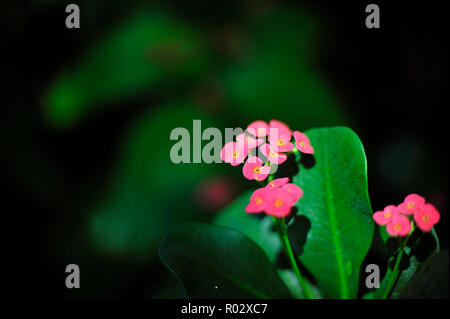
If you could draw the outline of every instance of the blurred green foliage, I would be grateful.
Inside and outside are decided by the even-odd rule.
[[[84,227],[86,238],[79,237],[71,240],[86,240],[92,252],[110,258],[125,258],[129,264],[141,264],[156,259],[158,245],[164,233],[177,224],[188,221],[209,221],[212,213],[203,211],[194,198],[196,185],[220,172],[241,175],[240,170],[214,164],[173,164],[169,159],[170,149],[175,142],[169,140],[170,132],[178,126],[191,130],[193,119],[202,119],[202,128],[213,127],[221,128],[245,125],[254,120],[274,118],[285,121],[291,126],[301,130],[314,126],[349,124],[349,117],[317,67],[321,54],[320,43],[327,38],[320,19],[304,8],[279,5],[272,7],[267,13],[248,16],[235,24],[236,36],[246,43],[227,55],[217,49],[217,42],[221,40],[215,29],[211,30],[168,6],[131,5],[121,20],[106,32],[92,35],[91,45],[54,78],[42,100],[44,120],[49,127],[64,132],[76,129],[89,118],[96,119],[107,112],[136,103],[148,105],[128,119],[128,130],[116,151],[118,158],[110,161],[116,165],[106,173],[109,177],[90,193],[89,201],[78,204],[86,213]],[[204,105],[197,95],[206,86],[206,97],[213,95],[212,105]],[[280,271],[288,286],[295,279],[286,271]],[[158,269],[164,282],[165,269]],[[157,286],[165,291],[172,291],[169,287]],[[275,258],[275,250],[269,257]],[[220,223],[228,223],[225,218]]]
[[[170,134],[173,128],[180,127],[190,128],[194,119],[201,118],[203,127],[218,126],[220,122],[213,120],[202,112],[185,102],[175,102],[163,106],[157,111],[152,110],[140,116],[132,126],[132,129],[125,140],[125,146],[123,150],[123,157],[119,162],[111,187],[105,197],[93,212],[90,226],[90,233],[97,248],[116,254],[126,254],[129,258],[143,259],[154,256],[158,244],[162,236],[169,228],[179,222],[199,218],[199,208],[194,202],[194,189],[201,181],[219,171],[219,166],[215,163],[210,165],[181,163],[177,164],[172,163],[169,155],[172,144],[168,143]],[[173,201],[177,197],[181,202]]]
[[[440,210],[443,218],[437,228],[442,247],[448,247],[447,153],[444,144],[444,117],[437,117],[445,101],[445,46],[432,22],[419,33],[409,32],[415,21],[400,5],[385,22],[392,26],[383,32],[364,34],[353,5],[304,5],[288,1],[241,1],[235,2],[84,0],[76,1],[81,9],[81,29],[69,30],[64,27],[66,0],[34,0],[29,2],[7,1],[1,17],[5,18],[4,57],[5,71],[4,131],[5,171],[15,209],[8,214],[17,217],[10,242],[22,242],[22,247],[14,248],[27,262],[17,262],[18,272],[28,271],[28,261],[44,260],[31,270],[43,283],[33,287],[41,294],[44,286],[52,296],[68,293],[59,278],[62,265],[75,262],[81,265],[84,289],[70,292],[69,297],[111,296],[182,297],[186,294],[167,268],[157,258],[157,245],[166,231],[185,221],[210,221],[237,229],[261,245],[272,261],[279,263],[279,242],[271,229],[271,220],[239,213],[249,194],[245,193],[220,214],[213,215],[244,189],[256,186],[242,178],[241,167],[210,164],[174,164],[169,160],[170,130],[180,126],[191,130],[192,119],[201,119],[203,126],[228,127],[244,126],[255,120],[278,119],[301,131],[312,127],[346,125],[356,129],[368,151],[371,197],[376,211],[412,192],[426,195]],[[292,271],[278,268],[279,274],[295,296],[301,296]],[[387,247],[377,235],[378,245],[374,245],[374,255],[387,258]],[[215,194],[223,194],[221,206],[206,204]],[[424,7],[419,7],[416,17],[423,17]],[[301,221],[298,217],[289,232]]]
[[[156,94],[164,92],[164,84],[175,81],[188,82],[206,68],[209,62],[208,52],[203,36],[189,24],[162,9],[149,7],[141,7],[134,11],[104,37],[98,40],[70,70],[64,73],[60,77],[49,91],[44,102],[46,118],[51,125],[58,127],[67,127],[77,124],[88,114],[115,101],[129,98],[138,95],[151,93]]]
[[[255,21],[249,26],[250,49],[226,69],[222,75],[223,83],[229,102],[230,111],[242,116],[248,123],[260,117],[259,114],[263,114],[265,118],[276,118],[286,122],[299,129],[303,129],[316,126],[323,126],[349,123],[348,116],[329,87],[327,83],[316,67],[321,54],[318,39],[326,39],[324,33],[320,28],[319,22],[310,12],[294,11],[284,8],[272,10],[268,15]]]

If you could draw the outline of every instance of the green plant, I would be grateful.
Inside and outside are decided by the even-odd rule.
[[[312,129],[300,134],[292,134],[281,144],[289,143],[291,136],[295,136],[295,146],[284,150],[287,157],[283,166],[294,166],[293,173],[286,179],[286,170],[280,169],[275,173],[264,173],[262,168],[270,166],[270,155],[265,163],[250,163],[251,155],[244,166],[244,176],[267,184],[253,193],[245,193],[216,217],[212,225],[197,223],[184,224],[174,229],[163,240],[159,249],[161,261],[183,282],[189,297],[212,298],[358,298],[398,298],[415,273],[419,273],[420,265],[431,253],[439,251],[438,239],[432,227],[421,232],[418,228],[408,228],[407,233],[391,233],[390,228],[402,228],[396,224],[397,219],[389,220],[388,234],[383,228],[374,233],[374,219],[368,193],[366,156],[361,141],[353,131],[344,127]],[[385,275],[378,288],[374,288],[362,295],[361,287],[365,281],[363,265],[370,248],[378,242],[393,247]],[[252,136],[258,140],[267,133],[258,134],[260,127],[268,129],[272,126],[260,121],[251,124],[249,128],[255,128]],[[289,260],[290,269],[277,268],[280,258]],[[289,188],[297,191],[295,198],[289,197]],[[244,157],[239,159],[241,164],[251,151],[246,148]],[[223,159],[232,162],[236,157],[223,155]],[[302,152],[305,148],[309,142],[312,146],[309,152]],[[223,148],[231,152],[237,143]],[[260,219],[253,213],[266,212]],[[394,212],[396,216],[404,216],[405,212]],[[417,206],[422,215],[425,206]],[[285,203],[289,209],[279,210]],[[407,201],[397,207],[402,208]],[[289,177],[293,182],[287,184]],[[376,235],[380,240],[373,240]]]

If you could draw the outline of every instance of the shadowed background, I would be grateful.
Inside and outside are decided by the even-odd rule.
[[[4,214],[8,218],[5,244],[12,257],[7,259],[14,288],[10,293],[62,297],[129,297],[152,298],[184,297],[183,289],[158,259],[157,248],[162,236],[173,226],[186,221],[208,221],[244,190],[256,186],[242,178],[240,168],[222,164],[172,164],[169,157],[171,129],[184,126],[192,132],[192,119],[202,119],[202,128],[244,127],[253,120],[279,119],[298,130],[321,126],[346,125],[356,131],[364,144],[368,160],[370,197],[375,211],[388,204],[399,203],[409,193],[421,194],[441,212],[441,222],[436,228],[443,249],[448,247],[448,141],[446,137],[447,118],[443,112],[447,104],[448,70],[448,45],[441,30],[445,18],[438,8],[379,2],[381,10],[381,30],[365,29],[366,3],[323,5],[290,1],[222,1],[212,5],[205,1],[77,1],[81,12],[81,29],[65,29],[65,6],[71,2],[52,0],[30,1],[7,1],[2,16],[3,133],[2,146],[4,157],[3,173],[7,186]],[[81,289],[68,291],[65,287],[65,266],[72,262],[81,267]]]

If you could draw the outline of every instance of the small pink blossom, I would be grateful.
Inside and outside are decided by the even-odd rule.
[[[237,135],[236,140],[238,144],[243,145],[249,149],[251,149],[255,148],[260,145],[264,142],[264,139],[260,138],[254,138],[244,133]]]
[[[235,180],[225,176],[218,176],[214,177],[209,177],[199,182],[196,186],[193,193],[193,198],[198,205],[205,211],[217,212],[219,209],[223,208],[233,200],[237,194],[238,190]]]
[[[401,236],[403,237],[408,235],[411,229],[411,223],[409,219],[405,216],[400,214],[395,214],[397,215],[394,215],[391,222],[387,225],[386,229],[389,235],[392,236]]]
[[[269,136],[272,129],[278,129],[278,134],[284,132],[290,135],[292,135],[292,132],[288,125],[280,121],[274,119],[269,122]]]
[[[294,147],[294,144],[290,141],[291,137],[291,133],[279,131],[277,134],[271,134],[269,137],[269,142],[271,146],[275,151],[280,152],[287,152],[291,151]]]
[[[413,214],[421,209],[425,203],[425,199],[422,197],[416,194],[411,194],[407,196],[406,197],[404,201],[404,202],[397,206],[400,213],[407,215],[413,215]]]
[[[269,190],[266,188],[261,188],[259,189],[258,189],[251,195],[250,202],[245,208],[245,212],[250,213],[258,213],[263,211],[265,206],[265,199]]]
[[[373,218],[378,225],[385,225],[389,224],[392,220],[394,216],[398,214],[398,210],[396,206],[394,205],[389,205],[385,207],[383,211],[378,211],[374,213]]]
[[[263,144],[260,149],[263,154],[267,157],[269,161],[275,164],[281,164],[287,160],[287,155],[282,153],[279,153],[274,150],[271,145],[267,144]]]
[[[288,183],[289,179],[290,178],[285,177],[283,178],[281,178],[275,179],[270,182],[266,185],[266,188],[278,188]]]
[[[294,203],[298,201],[303,195],[303,190],[298,186],[294,184],[290,183],[283,185],[282,188],[283,189],[290,193],[293,199],[293,201]]]
[[[286,190],[282,188],[276,188],[270,190],[267,194],[265,202],[265,207],[264,209],[267,214],[277,217],[284,217],[289,215],[291,208],[294,203],[292,195]]]
[[[236,166],[244,162],[244,161],[248,154],[248,148],[238,144],[239,143],[233,142],[229,142],[227,143],[226,143],[221,152],[221,158],[224,162],[229,163],[233,166]]]
[[[419,228],[423,231],[427,232],[431,230],[434,225],[438,223],[440,219],[440,215],[436,208],[431,204],[425,204],[418,210],[414,213],[414,219]]]
[[[310,141],[308,137],[304,134],[298,131],[295,131],[294,133],[295,145],[302,153],[311,154],[315,153],[314,152],[314,150],[310,143]]]
[[[269,130],[269,126],[266,122],[257,120],[259,121],[257,121],[252,122],[247,128],[247,131],[252,135],[256,137],[263,137],[268,135]]]
[[[263,164],[260,158],[253,156],[254,157],[249,157],[246,163],[244,164],[243,169],[243,173],[244,177],[250,180],[254,180],[261,181],[265,179],[268,175],[270,171],[270,167],[268,166],[263,166]]]

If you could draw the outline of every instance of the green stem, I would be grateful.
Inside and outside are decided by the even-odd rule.
[[[385,299],[389,297],[392,289],[399,273],[399,268],[402,257],[404,252],[404,248],[406,244],[410,237],[410,235],[408,235],[405,239],[400,245],[399,248],[399,252],[397,256],[396,262],[387,286],[385,290],[383,295],[383,299]]]
[[[283,243],[284,251],[288,255],[291,265],[296,276],[299,282],[301,288],[304,295],[307,299],[313,299],[315,298],[308,284],[302,276],[296,262],[290,243],[287,233],[286,228],[285,221],[285,217],[281,218],[274,218],[278,225],[278,232]]]

